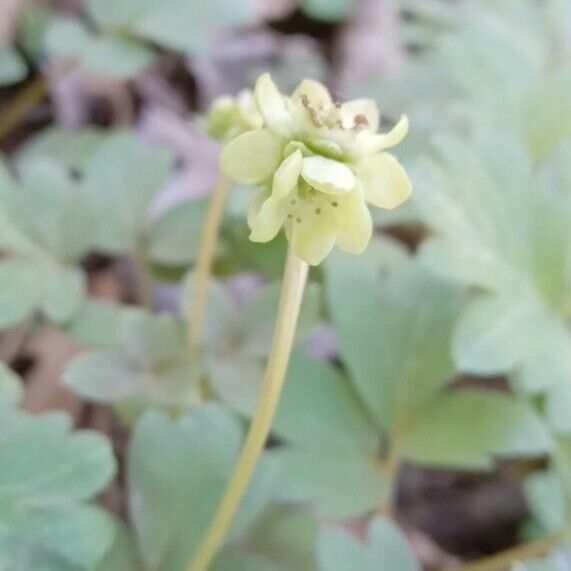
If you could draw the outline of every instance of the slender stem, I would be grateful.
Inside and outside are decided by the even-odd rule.
[[[308,266],[290,250],[286,262],[276,324],[262,390],[246,439],[232,478],[209,528],[187,571],[206,571],[217,552],[227,531],[231,524],[265,445],[278,404],[293,343],[297,321],[307,278]]]
[[[153,303],[153,279],[149,271],[147,263],[147,257],[144,248],[140,248],[135,255],[135,265],[137,272],[136,280],[137,290],[137,300],[140,305],[148,309],[152,309]]]
[[[513,564],[545,555],[555,547],[560,539],[559,534],[552,534],[541,539],[506,550],[499,553],[462,566],[457,569],[460,571],[501,571],[510,569]]]
[[[0,139],[9,133],[24,117],[29,110],[45,96],[48,86],[48,80],[43,76],[39,76],[25,86],[7,106],[2,112],[0,116]]]
[[[379,506],[377,511],[380,515],[384,515],[388,517],[394,517],[396,498],[396,491],[401,465],[401,460],[398,447],[398,440],[394,437],[391,442],[386,461],[384,463],[383,467],[387,483],[387,494],[383,501]]]
[[[190,355],[195,355],[199,347],[205,312],[208,283],[211,275],[214,252],[229,185],[229,181],[220,175],[211,197],[201,236],[200,248],[196,265],[191,297],[189,305],[188,326],[188,343]]]

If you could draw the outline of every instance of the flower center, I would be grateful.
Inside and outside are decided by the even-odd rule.
[[[289,199],[287,219],[291,222],[298,224],[313,220],[317,217],[324,216],[331,216],[339,204],[337,199],[317,190],[309,185],[305,180],[300,179],[295,196]]]

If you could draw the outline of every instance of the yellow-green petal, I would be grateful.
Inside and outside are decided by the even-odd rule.
[[[378,208],[393,209],[407,200],[411,193],[412,185],[405,171],[396,158],[388,153],[381,153],[363,159],[358,166],[358,176],[364,191],[365,200]]]
[[[302,217],[301,222],[293,221],[290,233],[291,246],[296,255],[306,262],[311,265],[318,265],[331,251],[334,247],[337,235],[336,224],[334,216],[322,215],[316,215],[312,216]]]
[[[277,198],[282,198],[286,196],[296,187],[301,171],[303,159],[302,152],[298,149],[283,161],[274,175],[272,190],[273,195]]]
[[[356,126],[374,131],[378,129],[380,121],[380,116],[377,104],[373,99],[355,99],[342,104],[340,110],[342,125],[344,129],[350,129]]]
[[[359,254],[363,252],[367,246],[372,236],[373,228],[371,216],[364,199],[360,191],[357,189],[340,200],[335,212],[337,219],[337,238],[336,243],[338,247],[344,251],[355,254]]]
[[[264,201],[257,215],[251,219],[251,232],[249,238],[255,242],[267,242],[273,239],[282,227],[287,215],[288,204],[287,200],[277,198],[271,196]]]
[[[407,136],[409,129],[409,121],[407,116],[403,115],[392,130],[385,134],[378,135],[378,150],[389,148],[398,145]]]
[[[322,192],[329,194],[342,194],[349,193],[355,186],[356,181],[353,173],[350,168],[346,165],[334,160],[319,156],[304,158],[301,171],[301,177],[314,188]]]
[[[292,117],[288,107],[287,100],[280,92],[268,73],[265,73],[257,80],[254,92],[256,101],[260,111],[268,127],[282,134],[286,134],[291,129]]]
[[[270,197],[271,193],[268,189],[264,188],[261,192],[258,193],[250,205],[247,216],[247,223],[249,228],[251,229],[261,209],[264,202]]]
[[[242,134],[229,142],[224,148],[220,157],[220,167],[223,173],[230,179],[241,184],[257,184],[269,178],[280,164],[281,156],[281,143],[270,131],[263,129],[257,129]]]
[[[357,132],[353,142],[349,146],[350,153],[355,157],[378,153],[387,148],[392,147],[398,144],[408,135],[409,124],[407,116],[402,116],[398,124],[389,132],[385,134],[378,134],[368,130]]]
[[[333,100],[328,90],[324,85],[317,81],[308,79],[303,79],[292,94],[292,98],[297,102],[307,97],[309,104],[317,111],[328,112],[333,106]]]

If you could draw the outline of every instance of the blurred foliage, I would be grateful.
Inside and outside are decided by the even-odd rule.
[[[394,73],[349,86],[356,95],[374,95],[391,121],[404,111],[411,117],[412,133],[404,154],[415,181],[411,208],[378,219],[378,236],[360,259],[337,254],[311,275],[287,380],[271,440],[239,518],[213,568],[217,571],[417,571],[420,567],[402,533],[388,518],[370,515],[393,507],[402,464],[483,472],[493,470],[499,460],[537,459],[521,476],[531,513],[521,535],[531,539],[569,529],[571,488],[571,230],[571,4],[566,0],[485,0],[456,2],[399,0],[402,61]],[[30,415],[22,410],[23,385],[8,364],[0,363],[0,570],[184,571],[229,476],[259,389],[274,321],[286,240],[262,246],[249,242],[244,217],[252,189],[233,188],[220,235],[200,358],[187,357],[185,312],[208,196],[191,195],[158,208],[157,203],[183,169],[179,155],[144,136],[140,123],[129,129],[51,126],[26,137],[0,164],[0,328],[18,325],[31,332],[48,323],[83,345],[64,372],[65,385],[85,400],[109,404],[131,429],[126,465],[129,522],[122,522],[92,501],[115,476],[115,459],[106,437],[72,427],[64,413]],[[0,47],[0,84],[14,89],[32,72],[54,73],[64,64],[91,77],[135,80],[169,50],[190,58],[209,54],[215,34],[230,34],[256,23],[259,17],[247,2],[166,0],[90,0],[66,14],[38,4],[20,15],[14,41]],[[94,298],[86,260],[94,254],[135,269],[134,291],[143,306],[145,284],[175,292],[168,312]],[[307,17],[343,28],[355,12],[355,1],[304,0],[299,5]],[[568,568],[570,559],[563,540],[553,554],[514,567],[519,571],[548,571]],[[349,527],[356,517],[369,522],[366,540],[359,541]],[[334,348],[328,347],[316,324],[334,330]],[[271,71],[292,78],[292,63],[287,61]],[[310,57],[295,60],[295,74],[314,64]],[[241,291],[233,281],[245,274],[255,278]]]

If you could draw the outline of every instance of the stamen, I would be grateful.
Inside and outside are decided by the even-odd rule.
[[[316,208],[315,210],[315,214],[319,215],[320,213],[321,215],[321,208]]]
[[[302,103],[302,104],[309,114],[310,118],[313,123],[315,127],[321,127],[322,125],[317,110],[311,106],[311,103],[308,96],[306,94],[302,94],[300,98]]]
[[[338,202],[335,201],[331,203],[333,207],[338,207]]]
[[[296,220],[297,223],[301,223],[302,221],[303,220],[299,217],[297,217]]]
[[[354,119],[354,130],[359,131],[370,126],[369,122],[367,118],[364,114],[358,114]]]

